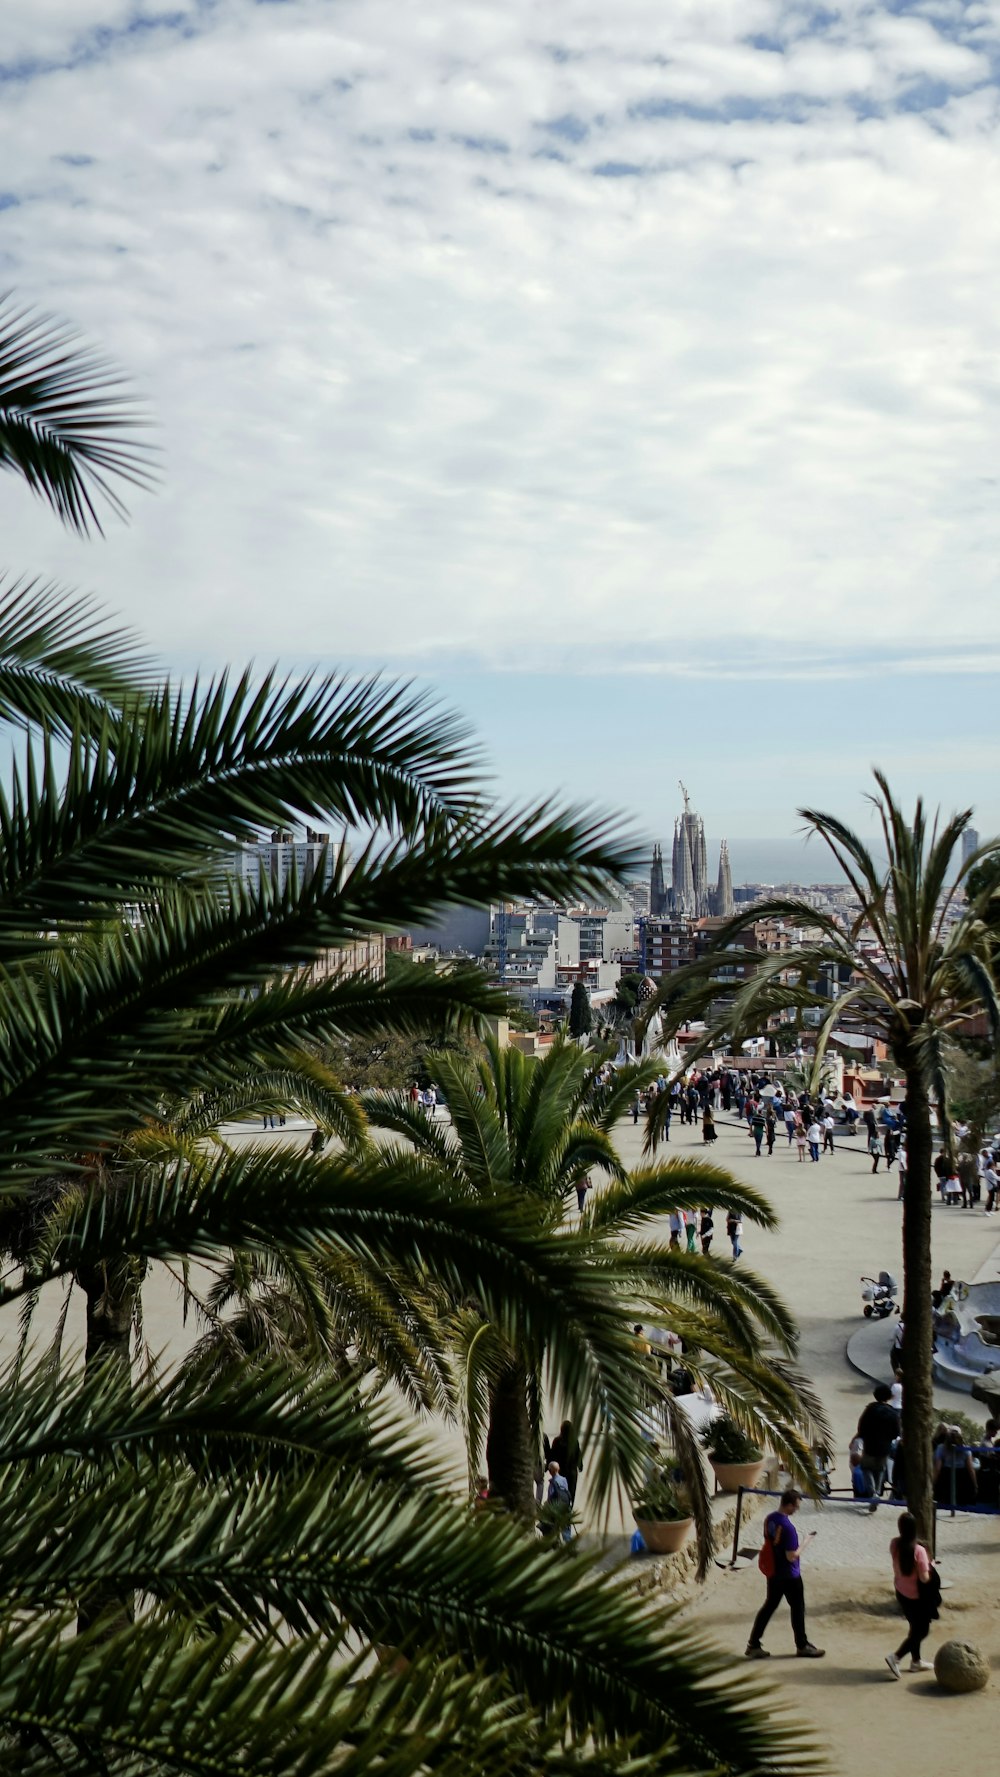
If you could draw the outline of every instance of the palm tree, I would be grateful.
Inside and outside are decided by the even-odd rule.
[[[704,1010],[720,994],[720,952],[730,965],[741,934],[752,920],[775,917],[820,933],[800,948],[767,956],[736,951],[754,971],[708,1030],[698,1052],[704,1053],[726,1033],[735,1039],[764,1030],[778,1012],[816,1007],[820,973],[831,964],[850,980],[824,1015],[816,1035],[814,1074],[819,1072],[832,1030],[846,1021],[881,1037],[906,1080],[907,1167],[903,1210],[904,1328],[902,1360],[905,1379],[903,1423],[908,1501],[925,1538],[933,1531],[932,1434],[934,1424],[931,1307],[932,1104],[946,1140],[949,1129],[946,1042],[985,1011],[995,1034],[1000,1033],[1000,1005],[990,927],[994,874],[990,871],[970,900],[963,891],[970,872],[998,857],[1000,841],[991,841],[963,860],[958,848],[973,811],[930,821],[920,799],[908,820],[881,772],[874,772],[878,793],[871,798],[879,823],[886,862],[879,861],[862,838],[836,817],[807,808],[799,811],[808,828],[824,842],[857,898],[858,910],[849,927],[796,901],[778,898],[743,912],[718,931],[707,957],[677,974],[661,996],[663,1010],[675,1026]]]
[[[607,1369],[620,1337],[622,1268],[582,1270],[576,1254],[589,1231],[554,1238],[512,1188],[469,1199],[421,1154],[399,1154],[390,1167],[362,1141],[345,1151],[231,1150],[199,1140],[217,1107],[256,1099],[351,1030],[471,1021],[495,1002],[478,978],[312,981],[305,969],[320,951],[455,901],[527,894],[579,895],[621,869],[631,854],[599,821],[546,808],[497,814],[484,801],[464,733],[419,698],[376,681],[225,679],[185,692],[148,682],[120,637],[98,646],[93,613],[23,588],[8,598],[0,644],[2,711],[30,732],[0,800],[0,1222],[19,1227],[19,1263],[0,1280],[0,1305],[10,1312],[80,1276],[115,1302],[150,1263],[211,1265],[243,1305],[246,1273],[294,1279],[319,1328],[337,1276],[358,1320],[418,1309],[405,1334],[420,1344],[419,1296],[472,1300],[509,1344],[525,1329],[571,1398],[598,1377],[621,1414],[620,1460],[637,1457],[631,1394]],[[619,1582],[580,1559],[569,1577],[511,1523],[480,1519],[448,1497],[448,1480],[362,1369],[319,1363],[292,1337],[269,1359],[238,1323],[228,1365],[215,1349],[170,1373],[102,1361],[80,1366],[19,1353],[0,1379],[0,1452],[6,1508],[0,1528],[0,1747],[6,1769],[140,1777],[234,1769],[276,1777],[393,1770],[447,1777],[470,1770],[630,1771],[808,1772],[816,1761],[798,1733],[760,1711],[689,1627],[646,1612]],[[53,382],[18,370],[31,345],[9,321],[3,346],[2,458],[81,530],[129,463],[100,453],[107,413],[98,388],[84,388],[98,421],[95,450],[78,413],[52,427]],[[248,825],[283,826],[301,817],[339,823],[356,837],[331,881],[236,885],[227,864]],[[82,1604],[136,1597],[136,1623],[109,1612],[73,1637]]]
[[[538,1061],[488,1039],[478,1065],[446,1057],[437,1071],[451,1112],[452,1134],[398,1094],[369,1094],[365,1102],[372,1123],[405,1138],[442,1190],[464,1202],[491,1204],[512,1193],[523,1215],[573,1272],[575,1292],[616,1284],[619,1296],[584,1369],[567,1369],[544,1332],[520,1318],[513,1338],[472,1298],[453,1298],[452,1313],[471,1474],[477,1472],[484,1443],[491,1491],[517,1513],[530,1514],[540,1454],[540,1418],[546,1380],[566,1401],[571,1418],[595,1453],[587,1472],[598,1505],[617,1482],[633,1493],[642,1478],[643,1429],[652,1413],[665,1416],[697,1503],[703,1571],[711,1556],[711,1514],[700,1463],[682,1414],[631,1338],[632,1321],[670,1326],[684,1336],[686,1362],[753,1434],[768,1439],[793,1471],[808,1481],[813,1469],[808,1442],[822,1415],[811,1393],[786,1363],[795,1351],[795,1330],[787,1312],[763,1281],[722,1261],[672,1250],[660,1232],[671,1209],[721,1204],[767,1227],[774,1217],[760,1197],[714,1166],[672,1162],[627,1172],[617,1154],[612,1133],[638,1090],[657,1075],[654,1062],[619,1069],[612,1085],[595,1093],[593,1060],[571,1042],[558,1042]],[[566,1223],[578,1177],[592,1171],[606,1180],[576,1229]],[[382,1149],[381,1163],[392,1173],[407,1150]],[[556,1310],[572,1318],[572,1296],[559,1294]]]

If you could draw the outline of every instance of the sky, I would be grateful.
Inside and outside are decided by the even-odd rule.
[[[814,6],[779,0],[504,0],[265,0],[35,0],[6,10],[0,40],[0,286],[71,321],[127,371],[155,420],[161,483],[100,541],[72,541],[9,476],[0,476],[3,561],[97,593],[143,632],[175,673],[247,659],[417,675],[466,712],[485,739],[501,796],[563,793],[624,812],[652,837],[668,839],[684,779],[714,842],[729,835],[736,877],[792,873],[797,806],[817,803],[864,824],[868,766],[882,764],[903,796],[974,808],[982,831],[1000,829],[996,696],[1000,641],[1000,0]]]

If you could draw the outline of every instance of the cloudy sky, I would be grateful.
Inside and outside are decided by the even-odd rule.
[[[714,831],[749,845],[791,832],[795,803],[816,799],[858,816],[867,764],[881,760],[905,792],[976,804],[980,825],[999,828],[997,666],[1000,661],[1000,0],[812,6],[772,0],[453,0],[37,0],[5,8],[0,38],[0,283],[75,322],[130,371],[157,419],[163,486],[89,546],[67,540],[10,478],[0,478],[4,559],[101,592],[180,670],[241,658],[384,666],[429,677],[481,726],[505,791],[564,789],[636,812],[651,833],[666,832],[683,776]]]

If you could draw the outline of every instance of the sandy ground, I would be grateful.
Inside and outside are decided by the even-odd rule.
[[[959,1581],[945,1593],[942,1614],[922,1650],[927,1659],[947,1639],[971,1640],[991,1656],[994,1674],[986,1690],[969,1696],[952,1696],[940,1689],[932,1673],[892,1679],[884,1662],[886,1653],[898,1647],[905,1633],[904,1620],[897,1615],[883,1555],[881,1576],[870,1566],[828,1568],[804,1562],[809,1633],[827,1652],[822,1662],[796,1658],[786,1612],[775,1616],[765,1637],[773,1658],[753,1669],[764,1674],[797,1717],[814,1731],[828,1752],[831,1771],[840,1777],[860,1767],[896,1777],[934,1777],[957,1768],[984,1775],[997,1769],[1000,1732],[1000,1644],[995,1578],[1000,1560],[1000,1541],[994,1536],[981,1542],[981,1578]],[[749,1626],[763,1594],[763,1582],[754,1565],[740,1572],[717,1574],[692,1608],[700,1625],[741,1658]],[[877,1538],[883,1552],[888,1537]]]
[[[949,1697],[929,1674],[891,1679],[883,1659],[902,1640],[906,1627],[896,1614],[887,1549],[896,1515],[886,1507],[871,1518],[849,1505],[803,1508],[801,1526],[818,1534],[804,1565],[809,1634],[827,1652],[823,1662],[796,1660],[786,1612],[775,1617],[766,1636],[773,1659],[757,1667],[828,1747],[831,1769],[840,1777],[859,1765],[901,1777],[936,1777],[955,1765],[984,1774],[1000,1764],[1000,1520],[965,1516],[939,1523],[939,1551],[945,1589],[942,1613],[925,1645],[926,1658],[947,1638],[971,1640],[989,1654],[995,1674],[987,1691],[966,1697]],[[765,1236],[746,1226],[744,1261],[774,1283],[797,1315],[801,1333],[801,1362],[825,1402],[838,1446],[835,1486],[847,1484],[846,1446],[872,1385],[847,1364],[846,1343],[860,1321],[859,1273],[887,1268],[901,1274],[900,1219],[894,1174],[871,1176],[870,1161],[857,1139],[817,1165],[800,1164],[784,1142],[757,1161],[750,1141],[738,1126],[721,1121],[712,1157],[764,1192],[782,1218],[778,1230]],[[966,1279],[1000,1276],[1000,1219],[934,1204],[934,1266]],[[753,1562],[734,1571],[718,1571],[689,1608],[741,1665],[750,1623],[762,1597],[764,1583]],[[674,1127],[670,1153],[692,1159],[703,1157],[700,1132]],[[986,1411],[967,1398],[936,1391],[943,1410],[952,1402],[983,1418]],[[627,1126],[619,1142],[626,1158],[639,1157],[640,1133]],[[744,1546],[760,1543],[759,1527],[751,1525]]]
[[[978,1776],[997,1768],[1000,1742],[1000,1675],[985,1692],[968,1698],[948,1698],[930,1676],[891,1681],[883,1656],[902,1639],[902,1620],[895,1615],[887,1547],[895,1522],[888,1509],[870,1518],[850,1506],[804,1508],[805,1526],[819,1529],[805,1572],[810,1632],[828,1654],[822,1663],[795,1660],[787,1620],[776,1618],[767,1636],[774,1658],[758,1668],[829,1745],[831,1769],[840,1777],[861,1762],[892,1777],[938,1777],[958,1759]],[[801,1334],[801,1364],[826,1404],[838,1451],[834,1485],[847,1484],[846,1447],[872,1385],[846,1361],[846,1344],[861,1322],[860,1274],[886,1268],[901,1273],[900,1218],[895,1174],[873,1176],[860,1139],[845,1141],[834,1156],[801,1165],[782,1137],[772,1157],[756,1158],[744,1129],[722,1118],[711,1158],[762,1190],[780,1215],[780,1227],[765,1235],[746,1225],[744,1263],[774,1283],[796,1314]],[[926,1645],[929,1652],[950,1636],[976,1641],[1000,1669],[1000,1521],[966,1517],[942,1523],[939,1540],[946,1585],[944,1613]],[[977,1211],[948,1210],[934,1202],[934,1264],[966,1280],[1000,1277],[1000,1221]],[[754,1564],[718,1571],[690,1607],[739,1664],[763,1584]],[[144,1292],[147,1340],[168,1358],[190,1344],[195,1326],[183,1327],[178,1280],[155,1267]],[[667,1155],[692,1161],[706,1158],[699,1131],[675,1125]],[[49,1290],[37,1314],[36,1339],[47,1338],[59,1311],[60,1294]],[[245,1139],[300,1142],[309,1138],[306,1125],[291,1125],[282,1132],[247,1131]],[[625,1123],[618,1144],[627,1162],[640,1160],[642,1131]],[[0,1313],[0,1355],[7,1356],[17,1335],[16,1309]],[[445,1427],[436,1433],[461,1475],[465,1468],[458,1438]],[[83,1343],[82,1306],[74,1302],[66,1331],[70,1345]],[[939,1405],[975,1406],[969,1399],[939,1392]],[[752,1525],[745,1543],[760,1540]],[[580,1500],[586,1519],[585,1475]],[[728,1251],[723,1228],[717,1245]]]

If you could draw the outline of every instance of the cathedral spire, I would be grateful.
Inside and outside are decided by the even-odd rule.
[[[727,840],[723,839],[721,843],[717,886],[714,897],[714,911],[717,916],[726,918],[731,917],[734,911],[734,904],[730,860]]]
[[[666,911],[667,901],[664,878],[661,846],[654,843],[652,865],[650,876],[650,915],[658,918]]]

